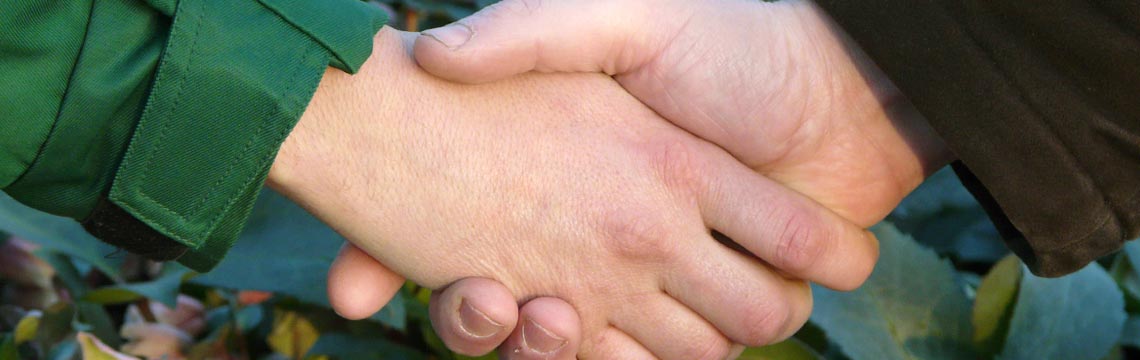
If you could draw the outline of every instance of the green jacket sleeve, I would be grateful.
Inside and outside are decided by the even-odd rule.
[[[200,272],[212,268],[236,239],[279,147],[307,105],[328,65],[353,73],[371,53],[372,37],[387,20],[382,10],[356,0],[163,0],[73,1],[25,0],[0,2],[0,104],[0,187],[13,198],[40,210],[77,219],[97,237],[128,250],[159,259],[177,259]]]

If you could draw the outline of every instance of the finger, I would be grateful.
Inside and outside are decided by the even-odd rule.
[[[736,161],[729,159],[715,169],[720,174],[707,189],[707,194],[702,197],[701,210],[708,226],[719,231],[774,267],[794,277],[815,282],[835,290],[851,290],[861,285],[870,274],[878,257],[878,243],[874,235],[839,216],[801,194],[760,175]]]
[[[612,320],[613,326],[627,333],[659,358],[666,359],[727,359],[733,350],[733,343],[709,323],[686,306],[664,293],[647,294],[644,299],[635,299],[630,302],[630,306],[615,314]]]
[[[629,335],[614,327],[608,327],[600,334],[591,340],[588,344],[584,344],[582,351],[579,355],[579,358],[584,360],[605,359],[653,360],[658,358],[635,339]]]
[[[367,318],[378,311],[391,300],[398,290],[403,286],[405,279],[391,270],[351,243],[345,243],[337,257],[329,268],[327,290],[330,302],[334,310],[343,317],[353,320]]]
[[[500,355],[507,359],[575,359],[581,340],[581,328],[579,317],[576,310],[570,305],[561,299],[550,297],[542,297],[531,300],[522,306],[519,310],[519,323],[515,330],[500,349]]]
[[[668,294],[700,315],[734,342],[750,346],[762,346],[780,341],[794,334],[807,320],[811,311],[812,301],[810,288],[806,282],[788,279],[776,273],[766,265],[752,257],[719,245],[699,248],[690,257],[679,260],[664,279],[663,287]],[[716,243],[711,237],[706,240],[711,243]]]
[[[416,41],[414,54],[421,67],[437,76],[450,80],[469,83],[483,83],[534,70],[552,72],[605,72],[612,75],[634,69],[650,61],[683,25],[684,12],[661,14],[665,7],[653,6],[653,2],[621,1],[574,1],[504,0],[446,27],[424,31]]]
[[[441,290],[434,293],[429,305],[430,317],[433,327],[442,340],[452,351],[469,356],[480,356],[490,352],[500,345],[511,333],[515,327],[518,317],[518,305],[509,290],[499,282],[482,278],[467,278],[458,281]]]

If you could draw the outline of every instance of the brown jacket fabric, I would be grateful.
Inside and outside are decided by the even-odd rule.
[[[1140,0],[1079,1],[1075,0],[877,0],[866,1],[820,0],[816,1],[847,31],[916,105],[960,159],[954,167],[965,184],[987,210],[1012,250],[1038,275],[1058,276],[1073,272],[1102,256],[1115,251],[1127,240],[1140,236]]]

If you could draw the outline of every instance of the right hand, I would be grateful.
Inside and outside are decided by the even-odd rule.
[[[791,265],[781,269],[791,276],[851,288],[864,280],[877,253],[872,235],[812,201],[753,172],[724,151],[668,124],[606,77],[594,75],[529,76],[477,88],[446,83],[417,70],[407,52],[414,35],[399,35],[387,28],[378,34],[375,53],[357,75],[351,77],[333,70],[327,73],[307,112],[285,142],[270,174],[270,184],[309,210],[379,261],[422,285],[436,289],[466,277],[498,280],[516,301],[547,295],[563,299],[578,311],[583,338],[557,338],[555,329],[538,329],[526,318],[511,341],[529,341],[527,351],[548,349],[554,352],[510,355],[572,357],[577,349],[583,358],[722,358],[730,354],[733,344],[762,345],[791,336],[809,317],[810,289],[804,281],[789,280],[759,260],[718,243],[710,235],[710,227],[729,236],[761,259]],[[508,330],[516,324],[491,319]],[[448,306],[462,312],[462,301]]]
[[[767,3],[751,0],[633,0],[625,1],[505,0],[447,27],[428,31],[416,41],[416,61],[434,75],[464,83],[487,83],[530,71],[555,72],[603,72],[613,76],[633,95],[676,124],[705,139],[718,144],[753,169],[820,202],[862,227],[879,221],[928,174],[948,162],[952,155],[918,112],[844,33],[809,1],[795,0]],[[787,267],[787,258],[768,259],[778,267]],[[452,346],[465,347],[464,341],[453,341]]]
[[[462,83],[488,83],[526,72],[603,72],[614,77],[629,92],[671,122],[723,148],[751,168],[810,197],[861,226],[868,227],[882,219],[929,174],[947,164],[953,155],[914,107],[860,49],[822,10],[807,0],[760,1],[754,0],[504,0],[452,25],[425,31],[415,45],[416,60],[431,74]]]

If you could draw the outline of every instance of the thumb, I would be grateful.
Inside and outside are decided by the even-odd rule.
[[[556,72],[603,72],[613,75],[626,72],[652,60],[680,28],[683,21],[677,21],[677,15],[661,16],[666,12],[681,11],[663,6],[664,1],[613,1],[599,0],[577,1],[555,0],[504,0],[455,23],[423,32],[417,39],[414,49],[415,58],[423,69],[441,78],[466,83],[484,83],[531,71]]]
[[[327,289],[330,303],[336,312],[347,319],[356,320],[366,318],[377,312],[392,299],[405,282],[404,278],[391,270],[354,245],[346,242],[335,260],[329,269]]]

